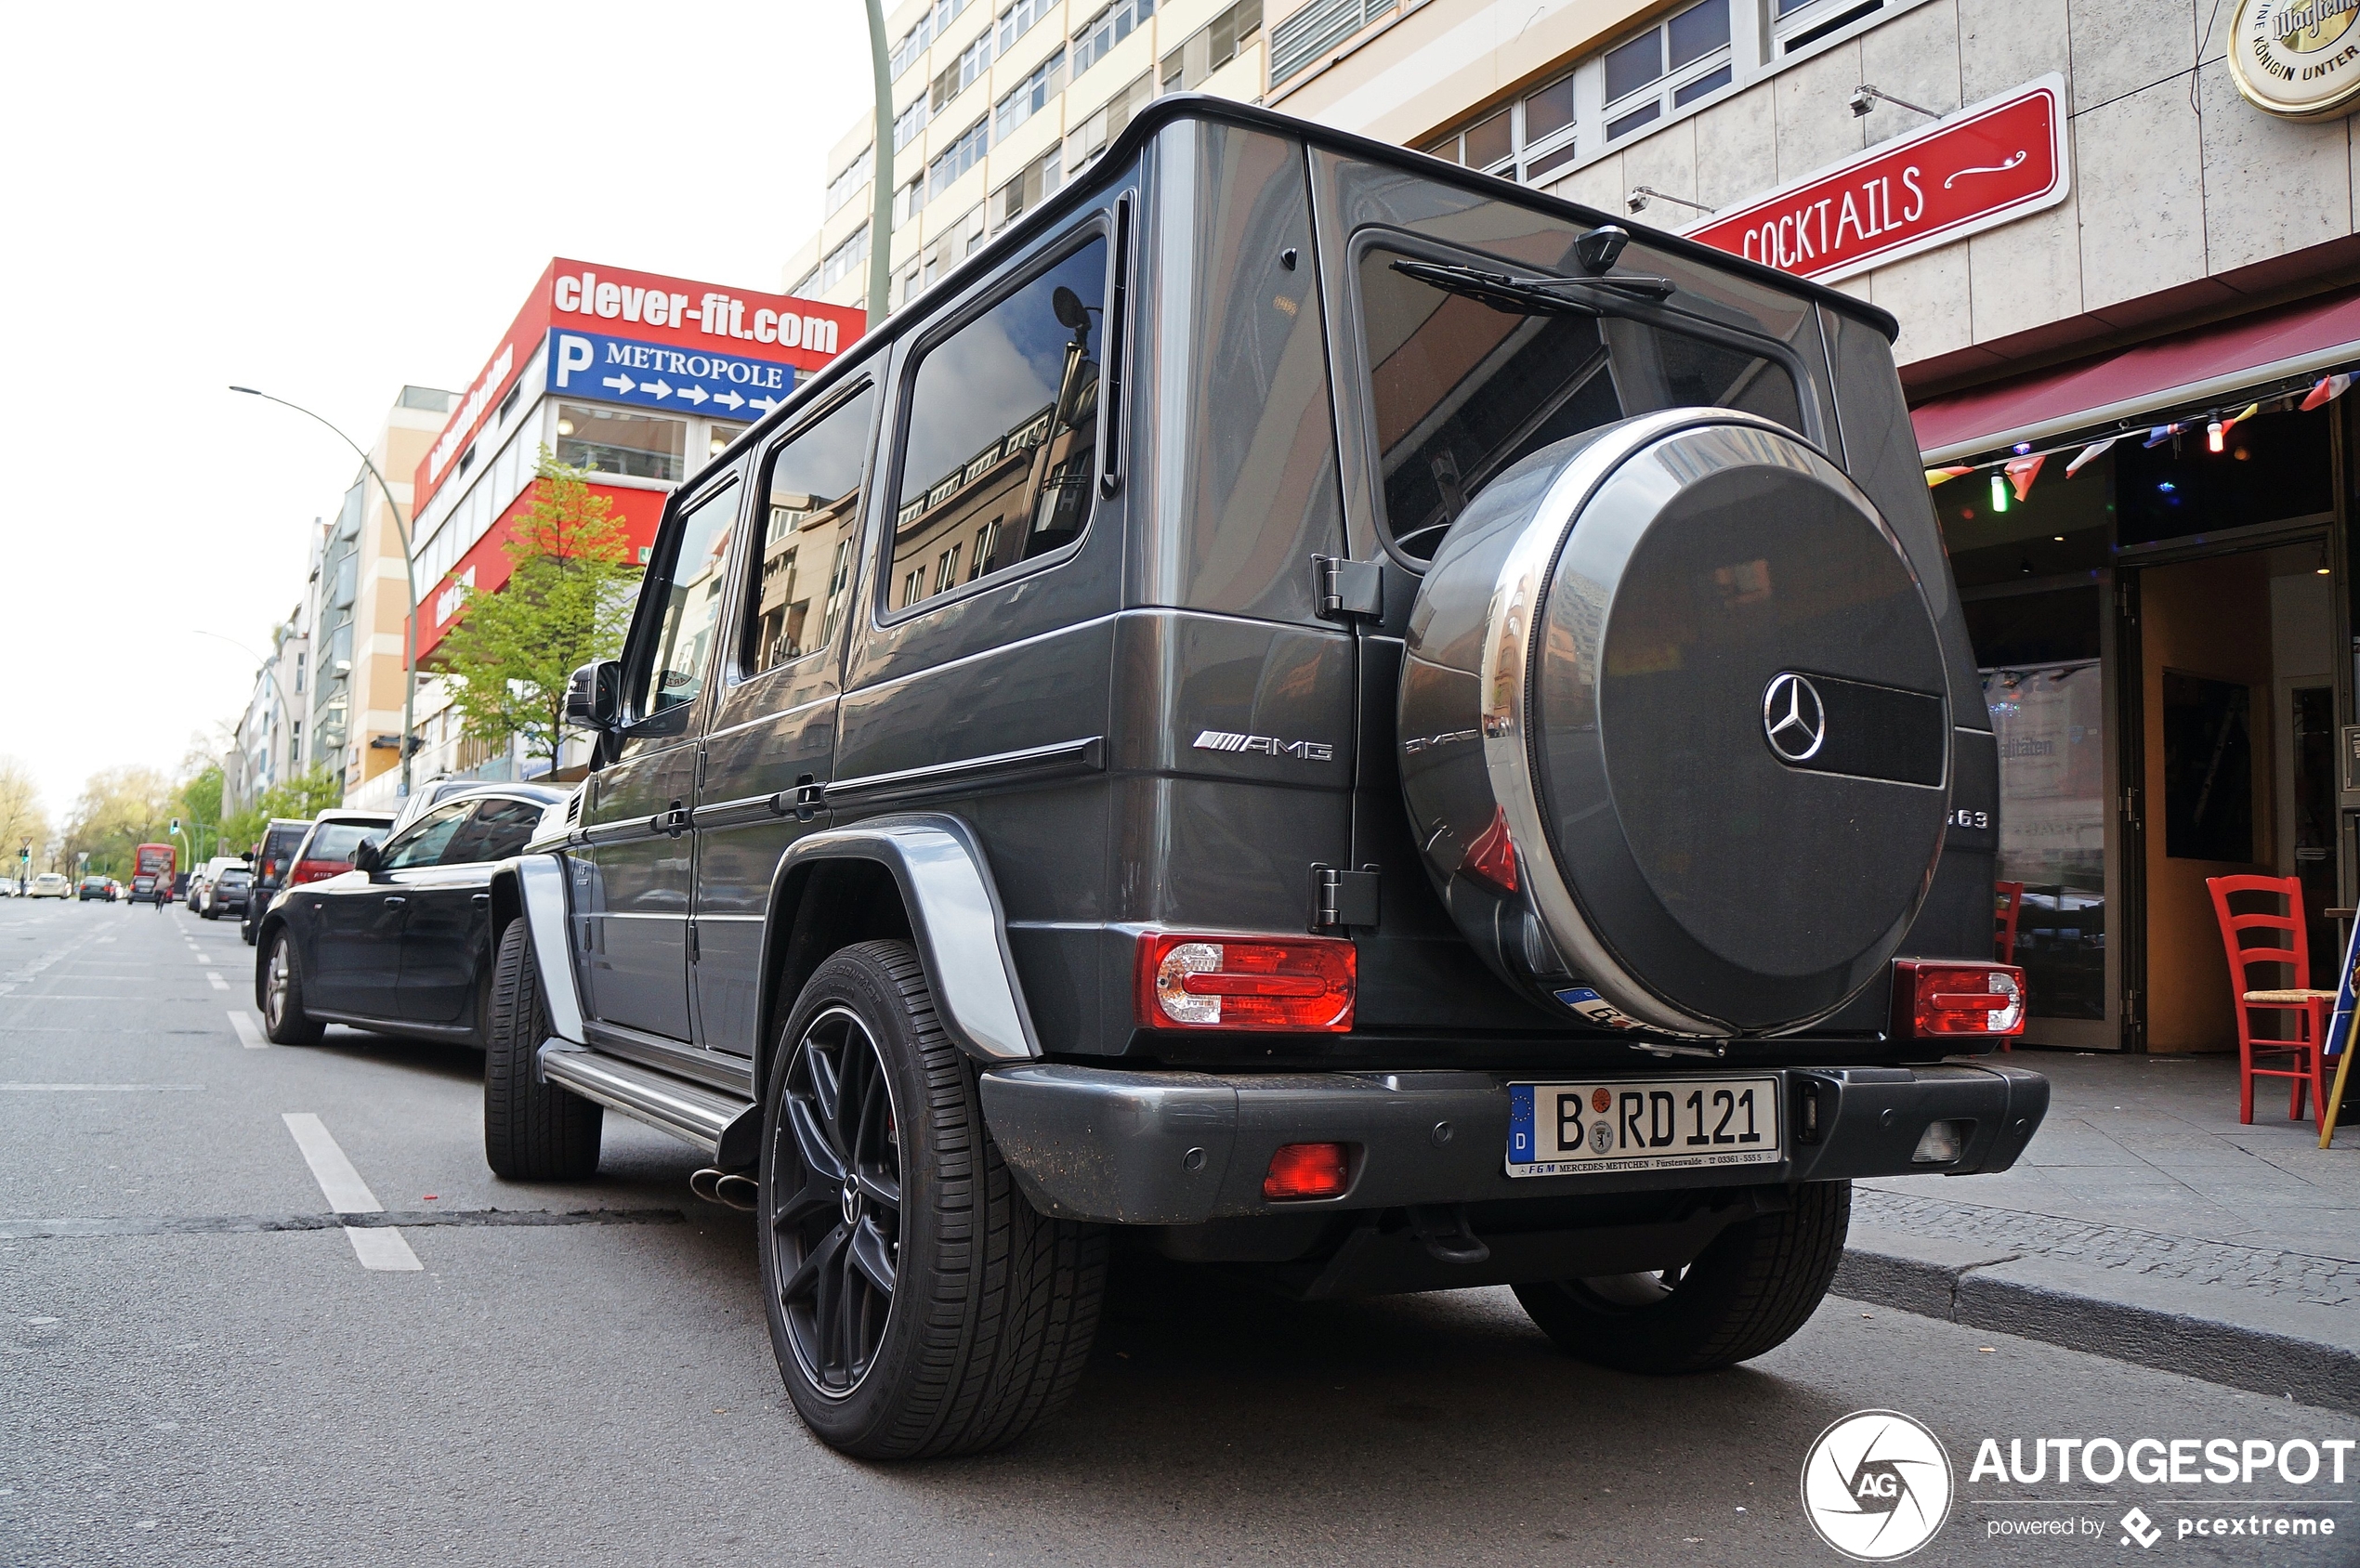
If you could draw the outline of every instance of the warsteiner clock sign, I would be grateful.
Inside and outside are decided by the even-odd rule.
[[[2265,111],[2294,120],[2318,120],[2350,113],[2360,98],[2360,0],[2240,0],[2234,19],[2234,41],[2228,55],[2232,74],[2242,96]]]

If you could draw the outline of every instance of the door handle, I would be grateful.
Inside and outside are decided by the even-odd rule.
[[[405,905],[407,901],[406,897],[399,895],[387,895],[383,901],[386,906],[392,907]]]
[[[481,892],[471,895],[470,903],[479,905],[489,904],[491,896],[488,892]]]
[[[675,800],[670,804],[668,810],[658,818],[662,830],[676,838],[686,830],[688,824],[688,815],[683,801]]]

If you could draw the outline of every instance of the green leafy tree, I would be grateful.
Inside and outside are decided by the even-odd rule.
[[[275,817],[308,818],[342,802],[343,787],[340,771],[323,765],[265,790],[249,809],[231,815],[221,826],[222,854],[250,854],[257,847],[269,821]]]
[[[59,869],[71,870],[86,853],[86,872],[128,877],[131,873],[131,850],[140,843],[168,843],[167,830],[177,796],[176,787],[161,769],[127,764],[92,774],[70,815],[59,857]]]
[[[0,756],[0,877],[14,880],[21,870],[33,872],[47,869],[52,833],[49,820],[42,806],[39,791],[30,773],[12,757]],[[31,866],[20,866],[18,856],[20,847],[30,845]]]
[[[511,565],[509,579],[494,593],[468,592],[462,617],[437,649],[466,738],[503,751],[514,738],[556,767],[564,728],[564,704],[569,675],[580,664],[618,652],[627,625],[631,600],[640,573],[630,562],[628,538],[608,498],[591,492],[588,470],[559,464],[545,446],[540,450],[533,500],[505,544]]]
[[[216,855],[239,853],[222,834],[222,811],[225,778],[220,765],[208,762],[198,767],[179,787],[174,814],[181,818],[190,859],[200,861]]]

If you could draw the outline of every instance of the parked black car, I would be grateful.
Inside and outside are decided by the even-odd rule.
[[[331,1021],[378,1030],[483,1043],[483,994],[490,979],[489,884],[495,864],[516,854],[532,836],[545,811],[567,792],[533,785],[512,785],[467,794],[431,810],[388,839],[374,831],[358,840],[351,870],[284,889],[260,920],[255,987],[269,1039],[283,1044],[316,1042]]]
[[[249,945],[255,945],[261,917],[284,882],[295,856],[313,825],[310,818],[281,818],[269,820],[262,838],[252,856],[253,878],[241,922],[241,936]]]
[[[596,1169],[602,1106],[640,1117],[708,1152],[697,1191],[754,1208],[766,1312],[789,1396],[825,1442],[874,1457],[973,1451],[1008,1441],[1075,1387],[1096,1320],[1111,1227],[1305,1298],[1505,1284],[1566,1352],[1638,1372],[1698,1371],[1762,1354],[1808,1319],[1841,1258],[1853,1177],[2007,1169],[2045,1114],[2046,1081],[2017,1067],[1943,1060],[2021,1027],[2022,973],[1991,961],[1996,749],[1880,311],[1846,295],[1439,161],[1228,102],[1173,96],[1147,106],[1103,157],[845,353],[669,499],[622,658],[576,673],[572,715],[600,737],[578,810],[491,879],[496,945],[485,1098],[487,1157],[508,1179],[579,1179]]]

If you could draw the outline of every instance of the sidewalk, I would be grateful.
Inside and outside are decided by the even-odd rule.
[[[2287,1121],[2285,1089],[2258,1091],[2254,1124],[2239,1124],[2234,1057],[2115,1056],[2025,1050],[2012,1059],[2050,1078],[2053,1097],[2048,1118],[2016,1168],[1999,1176],[1887,1178],[1855,1184],[1852,1235],[1836,1293],[2339,1409],[2360,1411],[2360,1123],[2346,1121],[2332,1150],[2318,1150],[2316,1123]]]

